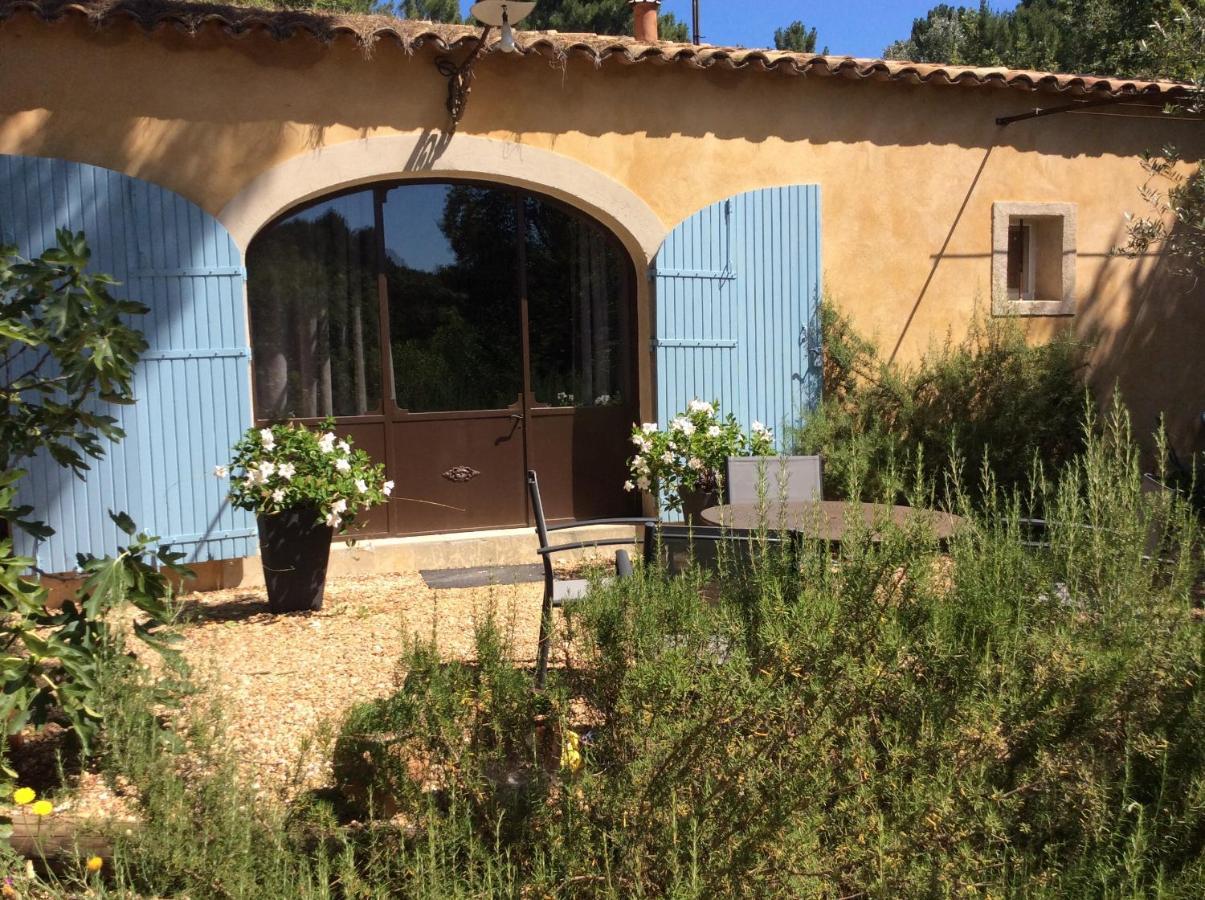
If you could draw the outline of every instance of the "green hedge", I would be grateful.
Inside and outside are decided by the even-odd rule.
[[[972,470],[968,479],[974,496],[983,492],[978,472],[985,459],[998,485],[1009,490],[1028,483],[1035,459],[1054,472],[1083,447],[1082,417],[1090,396],[1083,380],[1084,347],[1065,333],[1044,344],[1029,345],[1017,324],[1010,320],[975,321],[962,342],[949,342],[929,352],[915,365],[901,365],[882,359],[874,345],[856,332],[849,321],[827,303],[820,308],[824,343],[824,397],[819,407],[793,435],[794,452],[824,455],[826,497],[847,498],[851,481],[858,481],[862,500],[901,499],[918,469],[930,481],[941,479],[956,459]]]

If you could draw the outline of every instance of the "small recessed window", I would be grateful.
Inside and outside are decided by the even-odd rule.
[[[993,209],[993,312],[997,315],[1069,315],[1075,312],[1075,210],[1072,204],[1046,203],[995,203]]]
[[[1032,225],[1021,219],[1010,220],[1008,231],[1008,256],[1007,261],[1008,295],[1010,300],[1034,300],[1035,284],[1033,266],[1034,249],[1032,245],[1033,233]]]

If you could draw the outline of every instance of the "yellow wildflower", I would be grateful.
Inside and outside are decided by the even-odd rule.
[[[86,865],[87,871],[91,873],[98,873],[103,867],[103,859],[98,856],[92,856],[87,859]]]
[[[31,809],[34,814],[40,816],[48,816],[53,812],[54,808],[51,802],[43,799],[33,803]]]
[[[13,800],[19,805],[27,805],[33,803],[36,798],[36,793],[33,789],[26,787],[18,787],[13,794]]]
[[[566,747],[562,755],[562,767],[573,773],[577,773],[582,768],[583,762],[581,753],[571,747]]]
[[[580,736],[576,731],[566,730],[563,735],[561,759],[561,767],[572,773],[576,773],[582,768],[583,760],[580,751]]]

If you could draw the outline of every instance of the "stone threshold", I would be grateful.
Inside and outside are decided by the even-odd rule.
[[[516,528],[336,542],[332,544],[328,578],[379,575],[405,571],[458,569],[510,566],[538,563],[538,541],[533,527]],[[261,588],[265,584],[259,555],[240,559],[186,563],[196,575],[182,586],[183,591],[206,591]],[[638,540],[637,529],[631,526],[588,526],[555,532],[555,543],[573,543],[622,537]],[[50,607],[56,607],[79,587],[80,579],[72,573],[61,575],[47,575],[41,580],[51,590]],[[597,558],[613,558],[615,546],[558,554],[558,562],[571,562]]]
[[[386,574],[403,571],[461,569],[524,565],[539,562],[538,543],[534,527],[516,528],[339,542],[332,544],[328,578]],[[190,564],[197,576],[190,589],[204,591],[237,588],[257,588],[263,585],[262,567],[257,556],[241,559]],[[621,537],[639,538],[633,526],[590,526],[555,532],[555,543],[572,543]],[[614,546],[562,554],[557,561],[567,561],[614,556]]]

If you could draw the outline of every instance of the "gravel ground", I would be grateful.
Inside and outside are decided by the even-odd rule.
[[[269,615],[265,591],[240,589],[194,594],[184,598],[183,653],[223,708],[228,736],[240,755],[251,786],[262,795],[288,796],[299,790],[329,782],[329,737],[335,732],[342,714],[351,704],[387,694],[393,686],[397,662],[413,636],[435,641],[445,658],[471,658],[475,623],[490,615],[509,636],[521,662],[534,661],[542,584],[527,584],[456,590],[430,590],[416,572],[329,580],[321,612],[277,616]]]

